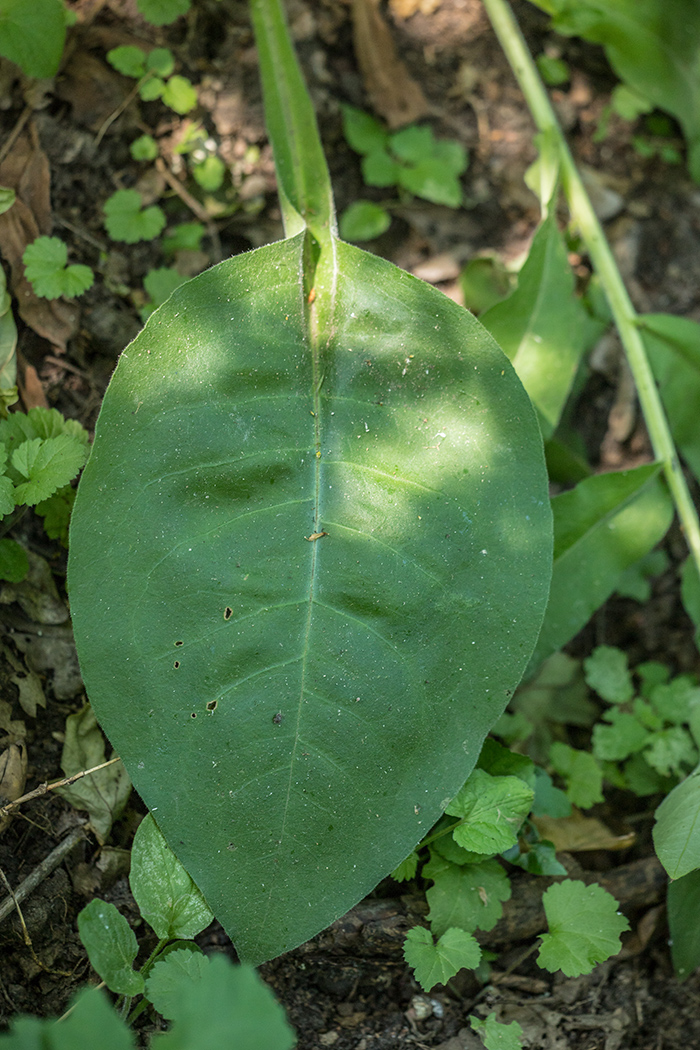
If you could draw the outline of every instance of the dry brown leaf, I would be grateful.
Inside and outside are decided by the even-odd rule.
[[[417,121],[428,114],[431,108],[420,87],[411,77],[397,53],[392,35],[378,8],[378,0],[352,0],[354,45],[357,59],[363,78],[365,87],[374,111],[381,116],[392,129]]]
[[[27,768],[27,752],[24,743],[13,743],[0,754],[0,804],[4,805],[8,802],[12,802],[21,797],[24,791]],[[11,819],[11,814],[0,818],[0,833],[6,828]]]
[[[79,312],[76,306],[60,300],[48,300],[38,297],[24,275],[22,256],[25,248],[39,236],[51,234],[50,171],[47,156],[41,148],[35,126],[31,123],[18,137],[10,152],[0,165],[0,185],[14,189],[18,197],[12,207],[0,216],[0,249],[11,270],[10,290],[17,302],[20,315],[26,324],[60,351],[65,352],[68,339],[77,332]]]
[[[571,816],[562,818],[540,817],[533,817],[532,821],[542,838],[553,843],[557,852],[563,851],[574,852],[601,850],[621,850],[629,848],[635,842],[635,833],[631,832],[621,835],[617,835],[597,818],[587,817],[574,808]]]

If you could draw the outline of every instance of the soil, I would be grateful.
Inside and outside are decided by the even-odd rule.
[[[67,241],[70,259],[92,265],[98,279],[82,298],[48,308],[23,291],[20,301],[18,355],[23,406],[47,404],[93,428],[104,389],[120,352],[141,328],[144,275],[164,263],[161,241],[114,244],[105,233],[101,206],[114,189],[135,187],[165,208],[169,225],[203,218],[208,230],[200,251],[179,252],[174,264],[187,277],[217,261],[281,237],[282,229],[246,5],[238,0],[196,0],[190,15],[161,30],[141,20],[133,0],[68,0],[77,16],[61,70],[52,81],[26,83],[8,63],[0,64],[1,177],[14,163],[23,169],[31,219],[28,238],[52,232]],[[527,951],[532,941],[515,908],[485,984],[466,974],[424,996],[401,958],[401,934],[426,911],[418,888],[384,882],[350,920],[261,969],[289,1013],[302,1049],[380,1050],[410,1045],[455,1050],[482,1046],[467,1021],[495,1009],[500,1020],[519,1020],[530,1048],[674,1050],[700,1044],[700,977],[679,984],[672,973],[663,905],[663,878],[649,866],[644,891],[630,896],[626,909],[633,927],[620,955],[580,979],[555,978],[539,969]],[[404,89],[418,87],[426,121],[438,136],[460,138],[471,154],[464,182],[466,206],[457,211],[413,199],[395,200],[391,228],[367,247],[460,299],[459,268],[478,254],[494,254],[509,263],[523,256],[540,216],[537,201],[522,180],[535,155],[532,121],[478,0],[397,0],[380,11],[405,69]],[[571,81],[551,93],[578,162],[590,172],[591,191],[606,217],[606,229],[637,308],[700,318],[700,191],[681,166],[638,155],[632,138],[641,129],[607,113],[614,78],[600,48],[551,35],[544,15],[522,0],[513,5],[533,53],[558,54],[570,64]],[[151,945],[126,882],[129,846],[143,808],[135,797],[103,847],[88,831],[22,905],[26,932],[14,912],[0,921],[0,1030],[17,1014],[57,1015],[91,971],[76,931],[76,914],[96,894],[117,904],[133,925],[145,954]],[[27,515],[13,533],[37,555],[48,560],[58,590],[48,601],[46,580],[33,587],[43,598],[42,613],[17,587],[0,589],[2,697],[27,727],[29,763],[26,790],[60,777],[65,722],[84,702],[65,601],[65,551],[48,541],[39,520]],[[358,158],[342,138],[341,103],[369,109],[367,59],[353,47],[351,0],[288,0],[289,18],[319,118],[339,210],[361,197],[383,201],[388,193],[363,186]],[[673,529],[665,543],[670,567],[655,579],[649,601],[613,598],[569,648],[579,658],[601,643],[623,646],[632,664],[658,658],[677,671],[700,672],[692,626],[680,603],[676,568],[684,556],[683,538]],[[648,437],[626,382],[617,341],[608,335],[592,355],[590,374],[573,416],[593,464],[616,470],[650,459]],[[54,793],[25,804],[0,836],[0,870],[14,888],[87,818]],[[105,62],[106,50],[127,43],[171,47],[181,72],[198,85],[199,105],[193,116],[181,117],[158,102],[125,101],[133,85]],[[208,194],[196,185],[176,148],[195,119],[201,121],[232,175],[224,190]],[[651,859],[652,799],[629,811],[638,839],[630,853],[595,850],[566,860],[592,878]],[[47,701],[32,717],[20,707],[16,680],[37,672]],[[128,144],[145,131],[158,138],[161,154],[157,164],[133,161]],[[198,939],[207,950],[234,951],[217,924]],[[581,283],[590,275],[586,257],[572,248],[572,262]],[[0,245],[8,268],[18,247],[5,238]],[[609,820],[621,801],[610,798],[597,815]]]

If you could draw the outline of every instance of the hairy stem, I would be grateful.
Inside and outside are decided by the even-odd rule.
[[[632,303],[600,223],[595,214],[554,111],[518,25],[506,0],[483,0],[491,22],[521,88],[538,129],[550,135],[557,144],[560,159],[562,185],[573,220],[580,232],[591,260],[606,294],[634,379],[655,456],[661,463],[691,553],[700,573],[700,523],[686,483],[639,329],[639,318]]]

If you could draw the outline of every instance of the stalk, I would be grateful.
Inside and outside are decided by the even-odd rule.
[[[554,111],[519,27],[506,0],[483,0],[492,25],[519,84],[538,129],[551,136],[559,151],[562,186],[574,224],[578,227],[593,265],[600,279],[612,312],[634,380],[655,456],[661,463],[691,554],[700,574],[700,522],[681,468],[666,416],[648,359],[639,328],[640,321],[632,303],[601,225],[594,211]]]

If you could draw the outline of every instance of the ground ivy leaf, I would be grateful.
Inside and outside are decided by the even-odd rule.
[[[534,790],[537,770],[533,761],[526,756],[518,754],[489,737],[484,742],[476,767],[482,769],[493,776],[503,776],[510,775],[515,776],[522,780],[526,785]]]
[[[141,823],[134,838],[131,861],[130,886],[143,917],[151,926],[160,939],[193,938],[211,923],[213,915],[202,895],[189,875],[166,843],[153,818],[149,813]]]
[[[398,882],[408,881],[415,876],[419,859],[418,854],[414,851],[391,872],[391,877]]]
[[[686,772],[696,764],[698,755],[691,736],[687,730],[681,726],[673,726],[659,732],[654,735],[650,744],[643,752],[646,760],[655,770],[663,776],[676,775]]]
[[[169,24],[188,11],[190,7],[191,0],[137,0],[137,8],[146,20],[157,26]]]
[[[587,752],[579,751],[559,741],[551,745],[549,757],[553,767],[567,782],[566,795],[573,804],[583,809],[590,808],[593,804],[603,801],[602,786],[602,771],[594,756]]]
[[[146,52],[139,47],[131,45],[122,45],[107,51],[107,59],[114,69],[126,76],[139,79],[146,73]]]
[[[444,984],[462,968],[472,969],[478,965],[481,955],[481,950],[477,942],[471,935],[460,929],[452,928],[446,931],[435,944],[429,930],[418,926],[409,930],[404,946],[404,956],[407,962],[414,970],[415,978],[424,990],[428,991],[437,984]]]
[[[669,683],[662,683],[655,686],[650,691],[649,698],[653,707],[659,716],[666,721],[679,725],[689,722],[692,710],[700,701],[700,690],[697,686],[695,681],[690,675],[679,675]]]
[[[31,283],[36,294],[42,298],[53,299],[63,296],[71,298],[81,294],[92,285],[94,278],[93,272],[88,266],[77,264],[66,266],[67,258],[67,247],[63,241],[55,237],[41,236],[27,246],[23,254],[23,261],[25,265],[25,275]]]
[[[78,915],[78,929],[92,966],[110,990],[118,994],[130,996],[141,994],[144,989],[144,980],[141,974],[132,968],[138,952],[138,943],[134,933],[125,917],[111,903],[95,898]]]
[[[470,864],[462,866],[446,863],[441,870],[433,869],[434,884],[425,895],[430,906],[429,919],[433,935],[440,936],[453,926],[470,933],[477,928],[490,931],[503,914],[501,902],[511,898],[511,886],[507,874],[496,860],[489,860],[479,864]]]
[[[179,114],[183,115],[189,112],[197,105],[198,98],[196,90],[188,79],[178,75],[169,78],[162,94],[162,99],[165,104]]]
[[[542,897],[550,932],[542,936],[537,964],[551,972],[561,971],[569,978],[590,972],[596,964],[604,961],[620,950],[620,934],[629,929],[629,922],[618,911],[618,902],[598,884],[586,885],[580,881],[567,880],[551,886]]]
[[[649,731],[643,726],[633,714],[614,708],[605,716],[609,724],[599,723],[593,728],[593,753],[596,758],[605,761],[619,761],[642,749],[648,741],[650,737]]]
[[[485,1019],[481,1020],[473,1016],[469,1018],[472,1029],[479,1034],[487,1050],[522,1050],[523,1030],[517,1021],[506,1024],[497,1021],[492,1012]]]
[[[172,1020],[177,1014],[177,1008],[184,982],[200,982],[204,977],[209,965],[209,959],[201,953],[182,948],[169,953],[165,958],[156,962],[146,982],[145,996],[165,1019]]]
[[[105,225],[110,237],[114,240],[135,243],[141,240],[154,240],[162,231],[166,222],[164,214],[158,206],[142,207],[142,199],[138,191],[131,189],[123,189],[115,192],[105,203],[103,207],[106,216]]]
[[[534,792],[516,776],[494,777],[479,769],[475,769],[446,809],[447,814],[465,819],[465,823],[453,830],[454,840],[463,848],[481,853],[498,853],[509,848],[516,841],[518,828],[529,811],[534,797]]]
[[[625,703],[633,697],[634,691],[631,675],[628,667],[626,654],[619,649],[608,646],[599,646],[593,652],[583,663],[587,683],[601,697],[611,703]]]
[[[45,439],[37,438],[24,442],[12,453],[11,462],[13,468],[26,480],[17,485],[15,489],[15,499],[18,504],[24,503],[30,506],[48,498],[57,490],[72,480],[84,465],[87,458],[87,448],[71,434],[62,434],[57,437]]]
[[[349,105],[342,105],[343,131],[345,139],[355,152],[365,155],[370,154],[380,149],[385,149],[388,138],[388,132],[379,122],[368,113]]]

